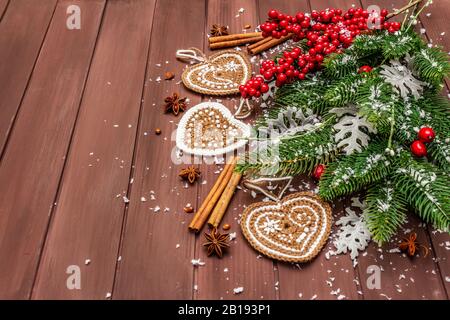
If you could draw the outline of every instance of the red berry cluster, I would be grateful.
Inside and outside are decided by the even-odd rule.
[[[307,51],[302,51],[299,47],[283,52],[283,57],[275,61],[263,61],[259,72],[267,82],[276,77],[276,85],[280,86],[295,79],[305,80],[307,74],[316,70],[320,69],[325,56],[335,52],[340,53],[352,43],[354,38],[363,31],[368,29],[367,23],[368,19],[376,19],[365,10],[351,8],[345,13],[340,9],[329,9],[322,11],[313,11],[310,15],[300,12],[294,16],[286,15],[275,10],[270,10],[268,14],[269,20],[260,26],[264,37],[270,36],[277,38],[290,34],[294,34],[294,41],[306,40]],[[384,8],[379,15],[381,28],[387,29],[391,32],[395,32],[400,28],[400,24],[396,22],[390,23],[384,21],[388,11]],[[258,90],[249,90],[254,87],[245,85],[241,87],[241,94],[244,98],[258,96]]]
[[[433,141],[435,137],[435,134],[433,129],[429,127],[424,127],[419,130],[418,135],[419,139],[412,142],[411,147],[411,151],[415,156],[419,157],[423,157],[427,155],[427,149],[425,143],[429,143]]]
[[[258,97],[260,97],[262,93],[263,94],[269,91],[269,87],[267,83],[265,83],[263,77],[259,76],[256,76],[250,80],[244,85],[240,85],[239,89],[243,98],[247,98],[247,96]]]

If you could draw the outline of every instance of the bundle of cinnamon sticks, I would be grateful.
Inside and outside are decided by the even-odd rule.
[[[248,33],[236,34],[221,36],[209,37],[209,45],[211,50],[219,49],[238,46],[246,44],[253,43],[260,41],[264,39],[261,32],[256,32],[252,33]]]
[[[292,33],[277,39],[270,36],[265,38],[261,40],[252,44],[247,47],[248,51],[249,54],[254,55],[262,52],[282,43],[288,40],[293,37]]]
[[[237,162],[237,158],[233,158],[230,163],[226,164],[223,170],[219,176],[216,182],[203,202],[200,208],[194,216],[189,226],[189,229],[195,232],[199,232],[207,221],[209,226],[217,228],[222,220],[223,217],[230,202],[236,188],[242,176],[240,173],[234,171]]]

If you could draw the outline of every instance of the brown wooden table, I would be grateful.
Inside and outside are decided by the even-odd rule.
[[[181,166],[173,164],[170,157],[174,144],[170,136],[180,118],[162,113],[162,100],[174,91],[189,97],[191,106],[210,98],[186,91],[179,80],[184,65],[175,59],[175,50],[196,47],[207,51],[206,35],[213,23],[229,25],[231,32],[240,32],[245,24],[256,26],[265,19],[267,10],[273,7],[288,12],[334,7],[367,6],[373,1],[331,0],[185,0],[0,0],[0,298],[37,299],[104,299],[110,296],[114,299],[313,299],[406,299],[448,299],[450,290],[450,237],[436,232],[411,216],[408,224],[398,237],[408,228],[417,231],[419,240],[432,250],[429,256],[412,259],[388,251],[395,247],[395,241],[379,249],[374,243],[360,258],[355,269],[348,255],[325,258],[331,244],[311,263],[303,265],[284,264],[259,256],[242,237],[237,222],[244,206],[255,201],[248,193],[237,191],[225,218],[237,235],[227,256],[220,260],[206,257],[202,247],[202,238],[186,231],[191,216],[182,211],[188,202],[197,208],[215,180],[219,166],[201,164],[202,182],[186,188],[177,175]],[[422,14],[420,22],[428,39],[450,50],[450,37],[446,34],[450,12],[450,0],[437,0]],[[382,289],[372,291],[366,287],[367,267],[375,264],[382,268]],[[73,3],[81,7],[81,30],[66,29],[67,7]],[[76,265],[81,269],[81,289],[68,290],[66,268]],[[350,200],[334,203],[334,214],[340,215]],[[177,75],[173,81],[159,80],[167,70]],[[232,109],[239,101],[235,97],[222,102]],[[206,266],[194,267],[190,261],[195,258],[205,261]],[[393,1],[377,1],[372,2],[391,9]],[[292,186],[298,190],[305,189],[305,184],[298,181]],[[243,286],[244,292],[235,296],[232,289]],[[163,130],[160,136],[153,134],[156,128]],[[399,8],[402,1],[394,1]]]

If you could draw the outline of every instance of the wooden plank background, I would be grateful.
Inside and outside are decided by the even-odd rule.
[[[322,10],[329,7],[369,6],[372,1],[340,0],[185,0],[0,0],[0,188],[0,298],[31,299],[335,299],[448,299],[450,287],[450,238],[448,234],[437,232],[412,216],[393,241],[381,248],[372,243],[355,268],[348,254],[329,258],[325,255],[332,247],[331,241],[313,262],[301,265],[282,264],[262,257],[247,244],[239,229],[238,220],[245,206],[261,199],[241,190],[234,196],[224,220],[236,234],[228,255],[221,259],[205,257],[203,234],[194,235],[186,230],[192,216],[182,210],[188,203],[198,209],[223,166],[219,164],[196,164],[202,172],[201,181],[191,186],[181,181],[177,173],[191,157],[176,158],[172,134],[180,118],[162,112],[162,100],[175,91],[189,98],[190,107],[202,101],[220,101],[233,111],[239,102],[237,97],[218,99],[196,94],[185,89],[180,82],[181,73],[186,64],[175,59],[175,50],[196,47],[208,54],[207,35],[213,23],[228,25],[231,32],[242,32],[244,25],[255,27],[265,19],[270,7],[294,14],[298,11]],[[422,13],[417,29],[429,41],[450,50],[450,39],[446,33],[450,0],[436,2]],[[392,251],[398,241],[410,230],[416,231],[420,241],[430,249],[430,256],[412,259]],[[66,29],[67,7],[72,4],[81,6],[81,30]],[[370,291],[366,285],[370,265],[382,267],[382,289]],[[66,285],[68,266],[79,265],[81,272],[81,290],[69,290]],[[304,177],[295,180],[291,187],[296,190],[315,189],[315,183]],[[343,214],[351,199],[343,199],[332,204],[335,218]],[[379,0],[375,3],[391,10],[395,1]],[[194,267],[191,263],[192,258],[207,262],[204,266]],[[166,71],[175,72],[175,80],[163,80]],[[239,295],[232,293],[237,286],[245,290]],[[251,60],[257,71],[260,58]],[[161,136],[154,133],[156,128],[163,130]]]

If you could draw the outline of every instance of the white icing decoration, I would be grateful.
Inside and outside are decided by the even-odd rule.
[[[230,111],[222,104],[215,102],[203,102],[191,108],[184,114],[179,123],[176,135],[176,144],[179,149],[187,153],[196,155],[207,156],[217,156],[234,150],[242,147],[247,143],[247,139],[250,135],[251,127],[240,121],[235,119],[234,119]],[[187,123],[195,113],[202,111],[207,108],[213,108],[222,114],[224,118],[226,118],[229,123],[239,128],[242,133],[242,137],[236,142],[228,145],[229,141],[227,139],[227,146],[215,149],[199,148],[192,148],[185,143],[185,138],[187,130]],[[238,132],[234,131],[234,136],[236,136]],[[194,141],[194,146],[198,146]],[[193,116],[197,119],[197,115]]]
[[[274,255],[281,256],[290,259],[294,259],[305,258],[312,254],[320,243],[330,225],[330,222],[327,217],[327,211],[320,203],[308,196],[301,196],[289,200],[285,202],[269,206],[265,206],[254,209],[246,216],[246,220],[240,222],[245,224],[246,227],[249,231],[251,222],[253,216],[258,215],[254,223],[256,231],[260,237],[277,247],[281,248],[289,252],[293,254],[288,254],[272,249],[260,241],[255,235],[250,232],[248,233],[252,240],[260,247]],[[301,250],[285,246],[283,244],[275,242],[266,236],[257,228],[259,220],[270,215],[275,215],[283,218],[285,215],[275,211],[281,210],[282,206],[289,206],[290,203],[301,200],[314,203],[321,211],[318,213],[307,206],[302,205],[298,206],[294,206],[291,210],[295,210],[297,208],[308,209],[313,213],[317,221],[322,221],[322,227],[319,231],[319,233],[316,237],[314,243],[309,245],[305,253],[305,246],[309,239],[311,239],[317,231],[317,224],[313,226],[311,232],[307,235],[304,233],[307,238],[303,243]],[[301,225],[290,219],[294,223],[298,226]]]

